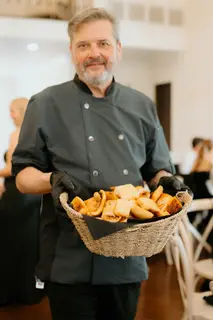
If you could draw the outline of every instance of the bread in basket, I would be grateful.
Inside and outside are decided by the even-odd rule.
[[[93,253],[109,257],[145,256],[149,257],[162,251],[168,240],[174,233],[179,222],[185,215],[191,203],[192,199],[188,192],[180,192],[174,197],[164,193],[162,186],[152,193],[141,187],[135,187],[131,185],[111,187],[111,191],[100,190],[100,192],[96,192],[93,197],[84,201],[78,197],[74,198],[71,206],[68,202],[68,195],[64,193],[60,195],[60,201],[68,216],[70,218],[87,248]]]

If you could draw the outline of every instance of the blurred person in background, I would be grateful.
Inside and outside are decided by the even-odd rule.
[[[213,141],[205,139],[201,144],[198,154],[191,172],[191,174],[193,177],[194,184],[195,198],[199,199],[200,198],[209,198],[213,197]],[[202,234],[206,228],[213,214],[213,210],[209,210],[207,214],[201,221],[198,225],[197,228]],[[213,229],[209,235],[207,240],[212,247],[212,259],[213,257]],[[209,296],[204,298],[209,304],[213,305],[213,295]],[[203,287],[208,289],[208,285],[209,281],[203,283]]]
[[[180,166],[180,174],[189,174],[191,171],[195,162],[195,158],[196,159],[202,143],[204,139],[200,137],[197,137],[193,138],[191,143],[192,149],[191,151],[187,153]]]
[[[60,205],[59,197],[62,192],[68,192],[70,201],[77,195],[84,199],[91,197],[96,190],[107,190],[112,186],[128,184],[143,185],[144,180],[154,189],[159,183],[165,188],[165,192],[175,193],[187,188],[173,176],[174,170],[165,139],[153,102],[142,93],[117,83],[113,76],[115,67],[121,58],[121,47],[115,18],[104,9],[90,8],[76,15],[69,23],[70,46],[72,58],[77,73],[74,80],[48,88],[33,96],[30,100],[22,127],[19,143],[13,156],[13,170],[19,190],[25,193],[43,194],[43,209],[41,215],[41,235],[40,258],[36,274],[40,280],[45,281],[53,320],[134,320],[140,291],[141,281],[146,280],[148,275],[145,257],[114,258],[93,254],[87,249],[74,226]]]
[[[199,143],[199,148],[192,167],[189,174],[182,175],[184,179],[184,180],[191,188],[194,194],[194,198],[197,199],[210,198],[212,197],[211,190],[211,174],[213,166],[213,145],[211,140],[206,139]]]
[[[194,176],[196,186],[195,195],[194,193],[195,198],[211,198],[213,195],[213,182],[212,178],[213,166],[213,144],[211,140],[203,140],[203,141],[200,145],[200,147],[198,153],[191,171],[192,176]]]
[[[192,190],[194,195],[194,199],[204,199],[213,197],[213,144],[211,140],[206,139],[199,143],[199,149],[190,173],[186,175],[183,175],[184,181]],[[202,234],[207,226],[209,221],[212,216],[213,211],[211,209],[207,215],[203,217],[197,226],[198,231]],[[197,213],[191,212],[188,214],[191,222],[195,220]],[[213,249],[213,230],[209,236],[208,241]]]
[[[34,271],[38,256],[38,227],[41,197],[37,196],[27,195],[20,193],[16,187],[15,178],[12,174],[11,170],[12,166],[11,159],[18,142],[21,127],[28,101],[26,98],[17,98],[12,101],[10,105],[10,116],[13,121],[15,128],[10,137],[8,149],[4,156],[5,162],[5,167],[0,170],[0,177],[4,178],[4,183],[3,185],[4,191],[0,200],[0,254],[1,258],[0,269],[1,280],[0,291],[0,306],[16,303],[30,304],[38,301],[40,293],[36,294],[35,285]]]
[[[194,163],[192,167],[191,172],[211,172],[213,164],[213,144],[211,140],[203,140],[203,141],[199,143],[199,147],[197,151],[197,155],[195,159]]]

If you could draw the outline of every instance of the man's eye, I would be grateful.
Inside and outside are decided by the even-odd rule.
[[[99,44],[103,47],[108,47],[109,45],[109,43],[105,41],[104,41]]]
[[[80,44],[79,43],[78,48],[83,48],[81,49],[87,48],[88,45],[86,44]]]

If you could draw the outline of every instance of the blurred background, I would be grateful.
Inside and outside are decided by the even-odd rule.
[[[76,11],[89,6],[104,7],[112,11],[120,21],[120,31],[123,48],[123,59],[116,71],[116,81],[141,91],[150,97],[156,103],[159,116],[162,123],[173,161],[178,167],[182,162],[186,154],[192,150],[191,141],[195,137],[213,140],[213,44],[211,33],[213,26],[213,0],[54,0],[0,0],[0,167],[4,165],[3,155],[8,145],[8,138],[13,128],[8,109],[10,101],[14,98],[21,96],[29,97],[48,86],[71,80],[75,73],[69,54],[69,39],[67,33],[67,22]],[[145,290],[146,294],[140,301],[140,312],[137,319],[154,320],[180,320],[183,310],[183,306],[180,296],[175,268],[167,268],[171,261],[164,254],[162,259],[154,258],[150,260],[151,284]],[[13,315],[9,313],[0,314],[0,320],[13,319],[34,319],[27,312],[22,310]],[[153,292],[161,296],[161,300],[155,300],[158,316],[153,314],[149,311],[145,311],[147,304],[152,304]],[[44,309],[34,309],[36,319],[49,319],[49,314],[44,305]],[[173,307],[173,314],[167,312],[169,307],[168,301],[177,303]],[[205,206],[198,209],[203,213]]]
[[[56,0],[1,0],[0,13],[0,124],[2,134],[0,136],[0,158],[7,145],[7,137],[12,128],[8,113],[8,105],[11,98],[22,95],[28,97],[50,85],[69,80],[73,77],[74,73],[68,50],[67,21],[77,10],[89,6],[103,6],[115,13],[120,22],[120,30],[124,51],[123,60],[116,73],[116,79],[122,83],[142,91],[149,96],[157,103],[159,115],[175,162],[179,162],[190,147],[190,141],[195,136],[204,136],[211,139],[213,132],[213,113],[212,109],[213,93],[213,64],[212,60],[213,48],[210,34],[213,24],[212,14],[213,10],[213,1],[205,0],[205,4],[200,0]]]

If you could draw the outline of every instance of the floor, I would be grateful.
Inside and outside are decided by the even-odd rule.
[[[166,255],[162,254],[148,259],[148,263],[150,272],[148,281],[143,283],[141,289],[141,294],[138,306],[138,310],[137,315],[135,320],[181,320],[183,312],[183,307],[179,289],[177,280],[175,267],[171,267],[167,265],[165,260],[165,256]]]
[[[135,320],[181,320],[183,309],[176,277],[176,273],[174,267],[170,267],[166,265],[164,254],[161,254],[148,259],[150,273],[149,280],[143,283],[141,289],[141,294],[139,302],[137,315]],[[41,304],[28,307],[22,306],[0,309],[0,320],[51,320],[47,299],[44,299]]]

